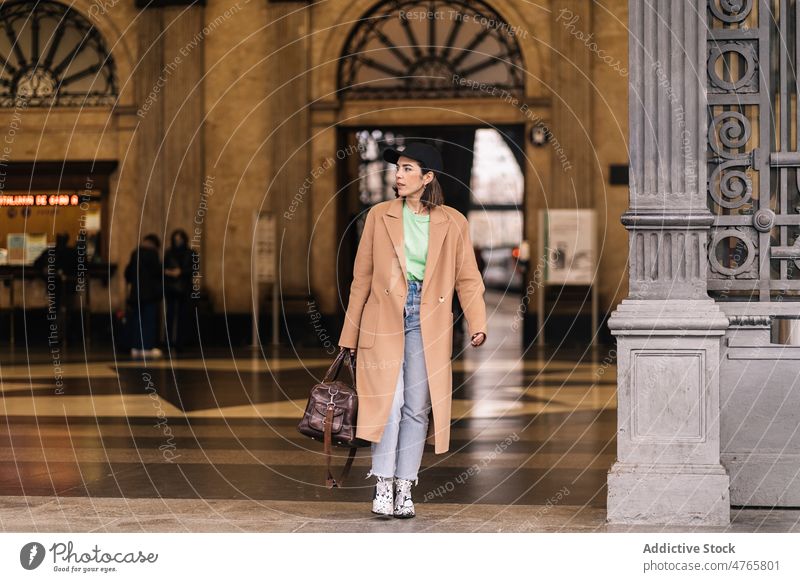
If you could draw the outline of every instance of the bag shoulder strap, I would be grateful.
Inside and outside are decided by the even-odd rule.
[[[326,484],[327,488],[342,487],[349,473],[358,450],[358,447],[352,447],[349,452],[348,458],[338,480],[334,478],[331,471],[332,451],[332,425],[333,421],[334,405],[329,404],[327,408],[324,423],[324,452],[326,459]]]

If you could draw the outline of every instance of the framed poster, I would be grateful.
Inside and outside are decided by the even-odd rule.
[[[272,344],[276,346],[279,344],[279,292],[277,278],[277,235],[276,218],[273,212],[265,211],[259,211],[254,214],[254,231],[253,250],[251,254],[252,268],[251,282],[252,292],[252,338],[251,347],[259,348],[261,344],[259,332],[259,315],[260,297],[259,288],[260,284],[271,284],[272,290]]]
[[[27,245],[27,233],[9,233],[7,236],[7,261],[11,264],[21,264],[25,262]]]
[[[553,209],[549,210],[540,210],[539,215],[542,240],[542,255],[544,259],[546,284],[591,285],[596,277],[596,219],[595,211],[590,209]]]
[[[276,239],[275,216],[270,212],[261,212],[256,215],[254,243],[254,275],[257,283],[274,283],[276,280],[275,271],[276,255]]]
[[[31,264],[48,248],[47,235],[46,233],[28,233],[25,255],[25,260],[26,264]]]

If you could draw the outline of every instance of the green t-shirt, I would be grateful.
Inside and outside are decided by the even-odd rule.
[[[404,199],[403,204],[404,246],[407,275],[410,280],[423,280],[428,249],[428,239],[430,215],[416,215],[408,206]]]

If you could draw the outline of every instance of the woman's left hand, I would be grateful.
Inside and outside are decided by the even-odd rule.
[[[482,332],[478,332],[472,336],[472,339],[471,344],[473,347],[477,347],[483,344],[486,338],[486,335]]]

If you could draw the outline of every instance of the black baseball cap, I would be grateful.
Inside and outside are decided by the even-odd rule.
[[[437,175],[443,172],[443,163],[441,155],[435,147],[429,144],[421,142],[409,142],[401,152],[395,149],[388,149],[383,152],[383,156],[384,160],[396,164],[401,156],[407,157],[419,162],[422,167],[433,172]]]

